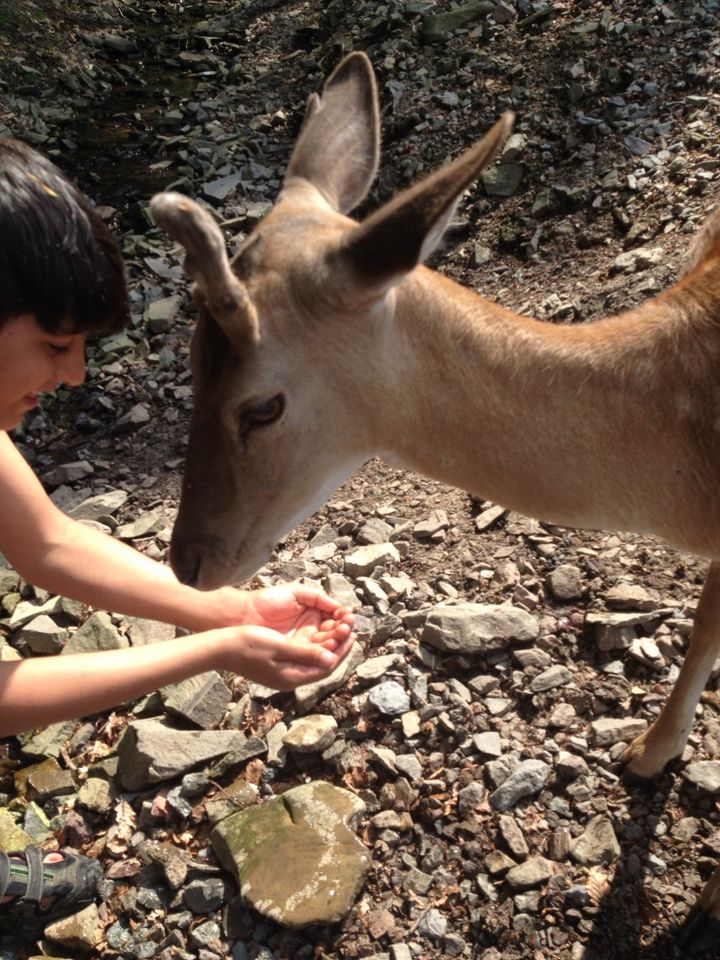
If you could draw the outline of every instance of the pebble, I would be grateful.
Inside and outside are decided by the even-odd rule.
[[[720,793],[720,761],[710,760],[706,761],[698,761],[687,765],[684,770],[684,775],[686,779],[700,790],[711,794]]]
[[[368,697],[369,701],[383,714],[393,716],[406,713],[410,706],[410,699],[406,691],[398,682],[390,680],[377,685],[370,690]]]
[[[542,761],[533,759],[529,759],[522,762],[512,774],[504,780],[496,790],[490,795],[490,800],[495,809],[502,811],[510,809],[523,799],[539,792],[547,781],[551,773],[551,767]]]

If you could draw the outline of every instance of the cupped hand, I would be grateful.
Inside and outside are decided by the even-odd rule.
[[[349,629],[343,639],[335,639],[333,649],[328,649],[322,642],[308,641],[304,631],[312,629],[313,635],[323,634],[313,626],[297,628],[291,638],[281,633],[264,626],[248,626],[237,628],[226,628],[221,631],[223,652],[222,667],[276,690],[285,691],[293,690],[298,686],[319,681],[331,674],[342,662],[352,648],[353,636]]]
[[[298,583],[288,583],[257,590],[247,594],[242,624],[262,626],[283,634],[288,638],[321,645],[330,651],[336,652],[352,634],[354,617],[351,611],[340,604],[319,588]]]

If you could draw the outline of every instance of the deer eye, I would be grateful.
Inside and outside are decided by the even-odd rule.
[[[285,410],[285,399],[281,393],[268,399],[242,408],[239,414],[239,426],[241,435],[245,436],[252,430],[268,426],[277,421]]]

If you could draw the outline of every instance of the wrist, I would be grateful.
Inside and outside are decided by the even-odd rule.
[[[247,621],[247,612],[250,592],[227,586],[203,595],[207,598],[208,607],[207,612],[209,628],[220,628],[240,625]]]
[[[247,607],[247,592],[228,587],[222,587],[212,591],[201,591],[191,587],[186,587],[187,592],[182,603],[188,615],[176,624],[194,632],[203,632],[236,625],[245,620],[244,614]]]
[[[233,629],[226,627],[214,629],[198,636],[198,642],[208,644],[214,671],[227,671],[232,669],[229,663],[232,648],[237,647],[239,638],[237,628]]]

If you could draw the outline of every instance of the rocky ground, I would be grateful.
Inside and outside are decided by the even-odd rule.
[[[229,677],[212,677],[116,711],[0,744],[0,835],[6,849],[30,838],[92,852],[107,870],[106,897],[78,923],[49,931],[40,947],[29,935],[1,944],[4,956],[203,958],[508,958],[565,960],[685,957],[673,936],[714,867],[718,838],[718,703],[714,680],[702,699],[682,769],[662,777],[650,792],[628,793],[619,781],[622,745],[656,716],[680,667],[706,564],[636,535],[563,530],[504,512],[437,483],[371,463],[338,491],[324,510],[286,539],[259,579],[307,576],[354,600],[361,619],[361,648],[335,689],[280,696]],[[695,232],[718,198],[718,3],[431,2],[427,0],[135,4],[97,0],[74,15],[60,2],[17,3],[0,1],[0,124],[52,154],[90,193],[122,236],[132,288],[133,324],[126,334],[92,345],[87,387],[51,398],[16,437],[55,499],[154,556],[165,557],[177,496],[191,394],[186,352],[193,316],[178,255],[151,225],[146,204],[154,190],[172,185],[206,201],[226,226],[230,243],[252,227],[274,198],[307,97],[348,49],[366,49],[378,71],[383,105],[383,165],[366,210],[476,140],[503,108],[517,111],[516,136],[495,175],[467,193],[436,266],[494,300],[557,323],[584,322],[643,300],[676,277]],[[365,806],[350,818],[371,859],[367,878],[342,921],[292,930],[235,899],[238,886],[210,842],[211,828],[232,810],[261,808],[300,784],[319,781],[350,790]],[[152,641],[164,632],[49,597],[2,570],[2,656]],[[478,639],[472,654],[433,647],[439,602],[471,603],[446,630]],[[488,604],[507,618],[508,643],[481,642]],[[162,741],[159,719],[176,732]],[[199,753],[172,754],[192,741]]]

